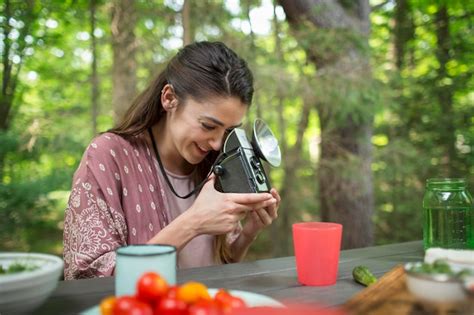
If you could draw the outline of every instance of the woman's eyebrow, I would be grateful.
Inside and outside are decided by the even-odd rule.
[[[213,117],[205,115],[204,115],[201,117],[207,119],[220,126],[224,126],[224,123],[217,119]],[[241,124],[243,123],[240,123],[237,125],[229,127],[229,129],[237,128],[243,125]]]

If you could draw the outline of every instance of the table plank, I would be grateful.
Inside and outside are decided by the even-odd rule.
[[[178,270],[178,284],[191,280],[203,282],[209,287],[219,287],[250,291],[267,295],[283,302],[291,301],[298,303],[325,305],[330,306],[343,304],[352,296],[364,288],[352,280],[352,269],[357,265],[366,265],[376,276],[380,276],[395,266],[406,262],[422,260],[423,256],[423,250],[421,241],[409,242],[341,251],[338,280],[334,286],[318,287],[302,286],[297,281],[295,260],[293,256],[216,266]],[[43,306],[34,313],[36,314],[75,314],[99,303],[101,299],[114,293],[114,277],[69,281],[60,281],[57,288]]]

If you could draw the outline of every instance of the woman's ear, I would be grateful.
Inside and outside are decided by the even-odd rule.
[[[177,107],[178,103],[178,101],[172,85],[170,84],[166,84],[163,88],[161,92],[161,103],[165,111],[169,111],[172,110]]]

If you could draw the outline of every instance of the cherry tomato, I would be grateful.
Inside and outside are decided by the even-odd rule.
[[[246,305],[243,299],[240,298],[235,296],[231,296],[231,300],[230,302],[232,309],[242,308],[246,307]]]
[[[147,303],[142,302],[136,298],[131,296],[124,296],[117,298],[113,308],[113,315],[153,315],[153,311],[150,305],[146,304]]]
[[[219,289],[217,293],[215,294],[214,299],[216,303],[224,312],[228,312],[232,309],[230,299],[231,301],[231,296],[227,291],[223,289]]]
[[[212,300],[207,290],[207,288],[204,284],[197,282],[187,282],[178,288],[177,293],[177,298],[189,304],[195,303],[201,300]]]
[[[201,300],[196,303],[190,306],[188,310],[188,314],[191,315],[221,315],[221,311],[219,307],[215,301],[211,300]]]
[[[221,309],[224,313],[229,313],[232,309],[242,308],[246,306],[245,302],[240,298],[236,297],[232,295],[227,291],[223,289],[219,289],[214,298],[216,302],[216,303]]]
[[[112,315],[113,313],[113,308],[117,299],[115,296],[111,296],[104,298],[101,302],[99,307],[101,315]]]
[[[147,302],[155,303],[160,298],[166,295],[168,291],[168,285],[165,279],[156,273],[152,272],[147,272],[140,277],[137,283],[137,297],[141,300]]]
[[[160,301],[155,309],[155,314],[164,315],[187,315],[188,305],[183,301],[176,299],[176,297],[172,298],[173,297],[165,297],[160,300]]]
[[[166,297],[173,298],[177,298],[177,294],[178,288],[177,286],[173,286],[169,287]]]

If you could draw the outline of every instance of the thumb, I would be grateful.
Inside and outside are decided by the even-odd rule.
[[[212,173],[206,180],[206,184],[205,182],[204,187],[210,187],[208,186],[214,187],[215,183],[215,178],[216,178],[214,174]]]

